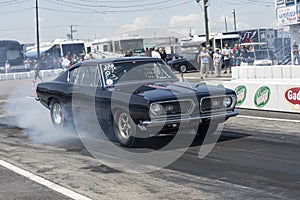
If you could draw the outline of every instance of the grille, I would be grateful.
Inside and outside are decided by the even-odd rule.
[[[195,105],[193,101],[191,100],[175,100],[173,101],[157,102],[163,107],[163,111],[161,115],[155,117],[169,116],[173,116],[186,115],[192,113],[192,112],[194,109]]]
[[[200,110],[202,113],[206,113],[210,112],[226,110],[226,108],[223,103],[225,96],[220,96],[216,97],[206,97],[201,99],[200,104]]]

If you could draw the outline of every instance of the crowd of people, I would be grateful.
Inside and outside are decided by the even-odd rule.
[[[213,50],[211,46],[209,45],[202,47],[203,46],[200,47],[197,61],[201,67],[201,79],[206,78],[211,74],[215,74],[216,77],[222,77],[221,73],[222,67],[224,70],[223,74],[231,73],[231,67],[236,66],[240,66],[242,61],[244,61],[247,59],[253,59],[252,52],[252,50],[250,46],[244,46],[241,48],[239,44],[235,44],[231,49],[228,45],[229,44],[224,44],[224,46],[222,49],[216,48]]]

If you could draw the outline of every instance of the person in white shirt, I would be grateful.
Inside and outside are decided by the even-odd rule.
[[[159,50],[158,47],[155,47],[153,51],[151,52],[151,56],[155,58],[161,58],[161,56],[158,50]]]
[[[213,55],[213,61],[215,69],[216,77],[221,77],[222,60],[222,53],[221,55],[220,50],[221,49],[217,48],[216,47],[215,52]]]

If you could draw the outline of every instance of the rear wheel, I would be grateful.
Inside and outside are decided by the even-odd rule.
[[[135,146],[137,138],[135,137],[137,132],[137,127],[136,125],[131,118],[128,112],[123,111],[119,111],[115,113],[114,118],[114,131],[116,138],[118,141],[122,146],[131,147]]]
[[[60,101],[55,99],[51,101],[50,110],[51,119],[53,126],[58,128],[62,128],[67,126],[66,114],[65,110],[62,105]]]

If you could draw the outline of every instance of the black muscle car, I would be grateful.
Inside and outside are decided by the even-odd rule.
[[[175,133],[179,128],[183,128],[187,130],[194,129],[201,134],[206,134],[208,127],[212,127],[213,131],[216,130],[218,124],[223,122],[229,118],[238,114],[235,108],[236,100],[236,96],[235,92],[229,89],[203,84],[197,85],[181,82],[165,63],[161,59],[148,57],[123,57],[111,59],[90,60],[75,64],[52,81],[39,83],[37,87],[37,95],[36,99],[49,109],[53,125],[57,127],[64,127],[74,123],[74,118],[77,113],[89,112],[89,110],[94,109],[96,114],[97,120],[103,129],[108,133],[112,133],[120,144],[128,147],[133,146],[138,142],[139,135],[159,135],[163,133]],[[79,108],[80,112],[73,113]],[[88,113],[87,118],[93,116]],[[86,104],[88,101],[93,103]]]

